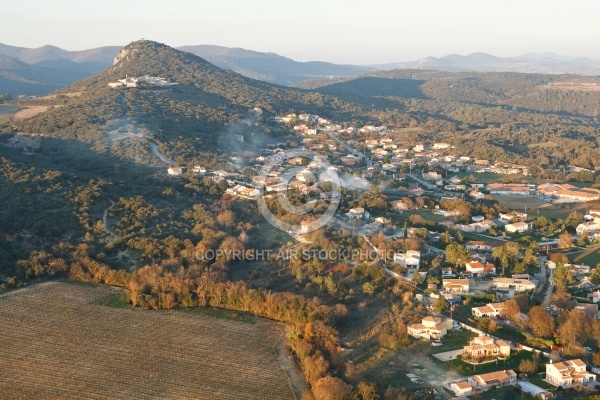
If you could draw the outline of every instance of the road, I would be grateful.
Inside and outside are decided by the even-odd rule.
[[[409,177],[414,180],[418,182],[423,186],[429,190],[432,190],[437,189],[437,186],[428,182],[427,182],[421,178],[418,177],[414,174],[408,173],[410,174],[405,174]]]
[[[552,275],[551,277],[552,270],[547,268],[547,256],[540,256],[539,261],[540,273],[537,279],[539,283],[539,287],[543,287],[549,279],[549,283],[545,293],[543,294],[544,298],[541,304],[545,307],[550,306],[550,299],[553,293],[554,289],[554,285],[552,279]]]
[[[365,159],[367,163],[367,167],[370,167],[373,163],[373,161],[369,159],[366,155],[358,151],[350,146],[346,143],[342,141],[331,133],[327,134],[340,145],[344,147],[349,153],[361,158]]]
[[[163,162],[167,164],[172,165],[175,163],[161,153],[160,152],[157,144],[153,142],[149,141],[150,146],[154,154]]]

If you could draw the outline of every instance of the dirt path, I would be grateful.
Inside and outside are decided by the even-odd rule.
[[[110,199],[111,205],[111,206],[104,210],[102,220],[105,232],[106,232],[110,235],[109,244],[113,243],[117,240],[118,236],[115,232],[110,229],[107,222],[107,215],[111,208],[115,206],[115,202],[111,200]]]
[[[451,370],[440,362],[432,359],[421,345],[416,348],[408,350],[401,355],[404,360],[408,359],[414,361],[407,364],[407,367],[412,367],[413,371],[411,371],[430,386],[436,389],[443,399],[449,399],[455,397],[444,388],[444,384],[460,380],[464,380],[463,376]]]
[[[287,376],[296,398],[297,399],[304,398],[303,393],[307,392],[309,388],[303,376],[301,371],[300,371],[290,350],[284,343],[283,338],[274,345],[274,351],[283,369]]]
[[[174,162],[165,156],[161,153],[160,152],[157,144],[153,142],[149,141],[149,144],[154,154],[163,162],[170,165],[174,164]]]

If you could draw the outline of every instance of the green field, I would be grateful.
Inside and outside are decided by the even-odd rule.
[[[600,264],[600,248],[595,248],[593,249],[589,249],[580,253],[568,255],[570,261],[574,263],[588,265],[593,268],[598,264]]]
[[[596,208],[600,208],[600,202],[594,201],[596,202],[565,204],[558,208],[554,207],[542,208],[539,211],[539,215],[548,218],[553,218],[566,219],[571,212],[576,211],[581,214],[585,214],[591,209]]]
[[[535,210],[541,207],[550,205],[548,203],[535,197],[521,196],[494,196],[494,200],[495,199],[502,205],[512,210]],[[540,210],[540,211],[544,208],[541,208]]]
[[[456,173],[455,176],[462,180],[472,175],[475,179],[477,183],[492,183],[500,181],[505,175],[500,174],[488,173],[480,173],[466,172],[464,173]]]

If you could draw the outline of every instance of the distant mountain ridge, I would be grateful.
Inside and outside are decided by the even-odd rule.
[[[565,74],[600,75],[600,60],[588,58],[562,56],[555,53],[529,53],[514,57],[498,57],[484,52],[477,52],[465,56],[457,54],[451,54],[440,58],[432,57],[427,57],[417,61],[372,65],[376,69],[382,70],[403,69],[419,69],[448,71],[499,72],[535,73],[546,74]]]
[[[498,72],[515,72],[524,73],[600,75],[600,60],[587,58],[562,56],[554,53],[529,53],[514,57],[498,57],[482,52],[466,55],[452,54],[442,57],[428,57],[415,61],[361,66],[355,65],[343,65],[319,61],[301,62],[273,53],[211,45],[181,46],[177,49],[194,54],[221,68],[231,70],[247,77],[286,86],[292,86],[304,81],[319,79],[346,78],[367,74],[380,70],[405,69],[415,69],[449,71]],[[7,93],[13,95],[43,95],[85,77],[93,75],[111,66],[122,46],[107,46],[78,51],[68,51],[55,46],[48,45],[37,48],[16,47],[0,43],[0,55],[4,56],[0,62],[0,93]],[[10,63],[5,57],[12,59]]]
[[[372,67],[349,65],[342,65],[318,61],[300,62],[272,53],[267,53],[235,48],[207,45],[183,46],[177,49],[195,54],[224,69],[229,69],[251,78],[263,80],[269,82],[288,86],[305,80],[328,77],[350,77],[366,73],[376,69]]]

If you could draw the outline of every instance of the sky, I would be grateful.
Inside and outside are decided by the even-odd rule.
[[[595,58],[600,59],[600,29],[596,20],[600,14],[600,3],[596,0],[445,0],[267,0],[105,0],[92,2],[85,0],[22,0],[8,2],[2,8],[2,22],[0,26],[0,43],[24,47],[37,47],[50,44],[69,50],[78,50],[109,45],[124,45],[142,38],[154,40],[172,46],[210,44],[276,53],[300,61],[314,60],[363,65],[417,60],[424,57],[484,52],[499,56],[514,56],[530,52],[554,52],[562,55]]]

